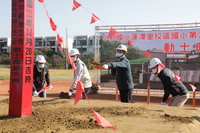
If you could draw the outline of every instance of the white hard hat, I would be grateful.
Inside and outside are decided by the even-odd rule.
[[[124,45],[122,44],[118,46],[117,49],[118,50],[122,50],[126,52],[127,52],[127,47]]]
[[[79,49],[71,49],[70,52],[70,56],[79,55],[80,54],[78,50]]]
[[[151,59],[149,68],[151,69],[152,68],[156,66],[161,63],[160,59],[156,58],[152,58],[154,59]]]
[[[41,63],[45,63],[46,61],[43,55],[39,55],[36,57],[36,61]]]

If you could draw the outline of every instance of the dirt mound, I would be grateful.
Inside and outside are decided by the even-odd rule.
[[[63,99],[70,99],[71,98],[66,91],[66,94],[65,92],[61,92],[59,95],[60,98]]]
[[[0,132],[26,132],[33,133],[42,132],[55,133],[59,132],[62,133],[75,132],[79,133],[86,132],[88,133],[101,132],[101,131],[86,100],[81,100],[75,107],[73,104],[75,99],[46,99],[35,97],[33,99],[33,104],[32,115],[26,116],[21,118],[19,117],[11,117],[7,116],[8,110],[8,99],[1,100],[0,103]],[[185,110],[189,108],[174,108],[152,105],[150,106],[142,104],[132,104],[120,103],[104,101],[99,101],[95,100],[90,102],[93,107],[93,109],[106,119],[115,127],[117,132],[130,132],[145,133],[149,132],[156,133],[161,132],[165,133],[183,131],[181,127],[185,127],[189,124],[196,127],[195,131],[199,130],[200,125],[197,119],[199,116],[198,112],[200,111],[199,109],[193,110]],[[111,130],[106,128],[102,128],[103,132],[114,132]],[[165,129],[165,131],[162,130]]]
[[[170,114],[166,114],[162,116],[160,116],[166,120],[164,121],[170,121],[184,123],[192,123],[193,122],[193,118],[187,117],[174,116],[168,115]]]
[[[0,104],[8,104],[9,103],[9,99],[7,98],[5,99],[0,101]]]

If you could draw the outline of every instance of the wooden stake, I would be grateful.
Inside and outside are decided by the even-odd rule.
[[[118,102],[118,88],[116,83],[116,94],[115,101]]]
[[[195,91],[193,91],[193,108],[195,108]]]
[[[150,82],[148,82],[147,87],[147,104],[150,104]]]

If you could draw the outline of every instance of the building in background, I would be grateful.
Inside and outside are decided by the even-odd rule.
[[[0,53],[6,53],[10,52],[11,42],[11,38],[0,38]]]
[[[84,35],[80,36],[75,36],[74,39],[73,48],[77,48],[80,52],[81,53],[95,52],[94,51],[95,41],[95,36],[91,36]]]
[[[58,45],[56,36],[48,36],[46,37],[35,37],[35,40],[34,45],[35,45],[34,49],[37,50],[43,48],[49,48],[54,49],[52,50],[58,53],[60,53],[59,49],[59,45]],[[6,53],[10,52],[11,40],[11,38],[0,38],[0,53]],[[61,52],[61,53],[65,51],[64,50],[65,48],[68,53],[72,48],[73,43],[73,39],[69,38],[63,38],[63,46]]]
[[[68,54],[73,47],[73,43],[75,41],[71,38],[68,38],[64,37],[63,40],[63,45],[64,43],[63,47],[66,51]]]

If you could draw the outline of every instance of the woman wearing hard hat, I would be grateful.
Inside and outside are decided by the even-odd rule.
[[[111,67],[112,74],[116,75],[116,81],[118,89],[120,93],[120,98],[121,102],[133,103],[132,96],[133,87],[134,87],[131,71],[131,69],[129,61],[126,57],[127,49],[127,47],[121,44],[121,45],[118,46],[116,50],[116,56],[118,61],[116,62],[110,62],[109,67],[110,69]]]
[[[170,94],[171,96],[172,94],[172,99],[171,97],[168,105],[171,106],[183,106],[188,99],[189,97],[189,93],[186,87],[181,81],[176,79],[176,75],[169,69],[164,67],[159,67],[162,66],[163,66],[159,58],[154,58],[150,61],[150,65],[149,68],[152,72],[152,73],[157,75],[160,79],[163,85],[164,89],[164,94],[163,99],[161,103],[161,105],[165,105],[166,102]]]
[[[41,97],[46,98],[46,90],[45,90],[39,94],[38,93],[45,85],[45,81],[47,82],[47,86],[50,86],[50,80],[48,67],[45,65],[46,61],[43,55],[38,55],[36,58],[36,64],[34,65],[33,78],[33,96],[37,96]]]
[[[74,89],[76,89],[77,83],[77,81],[81,81],[84,87],[85,93],[88,94],[89,92],[90,87],[91,89],[92,84],[90,76],[88,70],[86,66],[79,58],[80,53],[79,53],[78,49],[73,49],[71,50],[70,51],[70,55],[73,61],[74,62],[77,69],[78,70],[74,72],[74,80],[72,85],[69,91],[68,90],[68,95],[71,96]],[[86,97],[84,93],[82,93],[83,99],[87,98]]]

